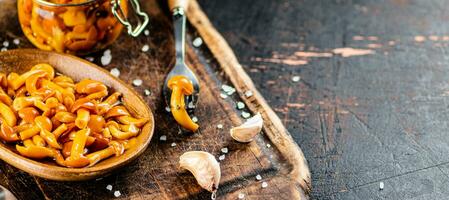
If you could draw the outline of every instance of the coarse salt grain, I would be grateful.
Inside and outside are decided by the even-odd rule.
[[[141,48],[142,52],[147,52],[149,49],[149,45],[145,44],[142,48],[142,50]]]
[[[144,93],[146,96],[150,96],[151,95],[151,91],[149,89],[145,89],[144,92]]]
[[[224,84],[221,86],[221,87],[223,91],[227,91],[231,89],[232,89],[232,87],[228,85]]]
[[[112,187],[113,189],[112,185],[107,185],[106,188],[107,190],[112,191]]]
[[[187,106],[189,106],[187,107],[191,109],[195,108],[195,106],[192,101],[190,101]]]
[[[256,174],[256,180],[260,181],[261,179],[262,181],[262,177],[259,173],[257,176]]]
[[[166,141],[167,140],[167,136],[165,135],[161,135],[163,136],[160,136],[159,140],[162,141]]]
[[[222,90],[229,95],[232,95],[236,90],[236,89],[228,85],[224,84],[222,86]]]
[[[262,182],[262,188],[266,188],[268,185],[268,183],[266,182]]]
[[[199,37],[198,37],[194,39],[192,43],[194,47],[200,47],[201,46],[203,42],[201,38]]]
[[[112,59],[112,58],[111,54],[104,54],[101,58],[101,64],[104,66],[110,64],[110,63]]]
[[[110,71],[111,75],[113,75],[115,77],[119,77],[120,76],[120,72],[118,68],[112,68]]]
[[[118,190],[114,192],[114,196],[117,197],[121,196],[120,190],[119,192]]]
[[[226,148],[222,148],[221,151],[221,152],[226,154],[227,152],[228,154],[228,148],[224,147]]]
[[[192,121],[196,123],[197,121],[198,123],[198,118],[195,116],[193,116],[192,119]]]
[[[249,97],[253,96],[253,92],[249,90],[245,92],[245,96],[248,97]]]
[[[220,155],[219,158],[220,162],[221,161],[225,159],[225,155]]]
[[[13,40],[13,42],[15,45],[19,45],[20,44],[20,40],[16,38],[16,39]]]
[[[222,124],[218,124],[217,127],[218,129],[222,129],[223,127],[223,125]]]
[[[272,146],[270,144],[266,144],[266,147],[269,148]]]
[[[221,93],[220,92],[220,96],[222,99],[226,99],[228,96],[227,94]]]
[[[241,193],[238,195],[239,200],[240,199],[244,199],[245,198],[245,194]]]
[[[241,109],[245,108],[245,104],[242,102],[237,102],[237,109],[241,110]]]
[[[165,109],[167,112],[171,112],[171,111],[170,107],[166,106],[168,107],[165,107]]]
[[[243,111],[241,114],[242,117],[246,119],[250,117],[251,116],[250,113]]]
[[[141,79],[136,79],[134,80],[133,80],[132,84],[135,86],[141,86],[143,82]]]
[[[171,145],[173,147],[175,147],[177,145],[174,141]]]
[[[8,47],[9,46],[9,42],[8,41],[4,41],[3,44],[4,47]]]
[[[292,79],[293,82],[299,82],[300,80],[300,76],[293,76]]]
[[[147,28],[144,32],[145,37],[146,36],[149,36],[150,33],[148,29]]]
[[[379,185],[379,189],[382,190],[384,189],[384,182],[380,182]]]
[[[89,61],[89,62],[93,62],[94,61],[94,57],[86,57],[85,59]]]
[[[111,55],[111,51],[112,50],[108,49],[104,51],[103,54],[104,55]]]

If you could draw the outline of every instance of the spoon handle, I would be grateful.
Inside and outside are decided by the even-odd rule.
[[[186,18],[184,8],[186,8],[182,6],[187,6],[187,0],[169,0],[169,4],[172,9],[173,15],[174,35],[175,39],[176,59],[177,66],[180,64],[184,64],[185,46]]]
[[[184,11],[187,10],[188,6],[188,0],[168,0],[169,9],[172,11],[177,8],[182,8]]]

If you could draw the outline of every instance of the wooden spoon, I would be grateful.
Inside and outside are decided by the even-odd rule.
[[[128,85],[115,77],[111,76],[109,72],[93,64],[74,56],[32,49],[20,49],[16,50],[10,50],[0,53],[0,72],[13,72],[22,73],[29,70],[34,65],[40,63],[47,63],[53,66],[55,70],[72,78],[76,81],[86,78],[101,81],[114,90],[123,94],[122,100],[125,105],[134,116],[150,118],[149,122],[143,127],[141,132],[137,137],[136,145],[127,150],[123,155],[106,159],[91,167],[85,168],[68,168],[59,166],[52,162],[42,162],[29,159],[18,154],[13,145],[10,145],[0,142],[0,159],[22,170],[34,175],[47,179],[62,181],[78,181],[96,178],[106,174],[129,163],[143,153],[149,144],[153,135],[154,127],[154,119],[150,109],[142,98]]]

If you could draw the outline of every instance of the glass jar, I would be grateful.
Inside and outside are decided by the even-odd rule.
[[[129,34],[136,37],[143,31],[149,20],[147,14],[140,11],[139,0],[18,0],[18,12],[20,24],[23,31],[27,38],[39,49],[81,55],[101,50],[115,41],[120,34],[124,25],[127,29]],[[131,5],[139,19],[135,29],[128,20],[128,1]]]

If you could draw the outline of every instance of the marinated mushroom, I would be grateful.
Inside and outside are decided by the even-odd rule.
[[[186,110],[185,100],[185,96],[191,95],[194,90],[192,82],[186,77],[181,75],[177,75],[170,78],[167,85],[172,91],[170,102],[170,109],[173,116],[177,123],[183,127],[194,132],[199,128],[199,125],[192,121]]]
[[[38,160],[48,158],[53,159],[58,165],[75,168],[92,166],[101,161],[114,155],[120,157],[131,145],[135,144],[135,138],[149,119],[135,117],[120,100],[121,94],[114,91],[110,96],[107,86],[98,81],[87,79],[76,82],[64,75],[56,74],[53,68],[47,64],[38,64],[29,71],[22,74],[12,73],[0,73],[0,141],[14,144],[18,153],[25,157]]]

